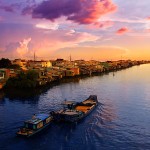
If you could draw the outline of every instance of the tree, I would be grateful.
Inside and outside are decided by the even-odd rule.
[[[19,65],[15,64],[11,64],[11,65],[7,67],[10,69],[21,69],[21,67]]]
[[[20,89],[33,88],[37,86],[38,72],[37,72],[33,70],[30,70],[25,73],[26,72],[20,72],[16,77],[12,77],[8,79],[5,85],[5,88],[18,88]]]
[[[11,65],[11,61],[8,59],[2,58],[0,61],[0,68],[7,68]]]
[[[33,70],[29,70],[26,75],[27,75],[27,79],[31,80],[32,81],[36,81],[37,80],[39,75],[37,71]]]

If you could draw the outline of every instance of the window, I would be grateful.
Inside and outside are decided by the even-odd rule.
[[[33,129],[36,129],[36,125],[33,125]]]
[[[49,116],[46,120],[46,123],[49,123],[51,119]]]
[[[37,124],[37,129],[41,128],[42,126],[43,128],[43,122],[41,122]]]

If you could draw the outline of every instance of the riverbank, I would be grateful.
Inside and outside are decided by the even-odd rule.
[[[25,99],[32,97],[38,96],[47,91],[55,86],[62,85],[60,84],[73,83],[79,83],[81,79],[84,79],[89,78],[95,76],[100,76],[107,75],[112,72],[113,72],[113,76],[116,74],[114,73],[125,69],[132,68],[130,67],[126,67],[126,68],[111,70],[106,70],[102,72],[95,72],[91,74],[81,75],[76,76],[72,77],[64,77],[60,79],[55,80],[51,82],[47,82],[47,84],[39,86],[35,87],[37,88],[27,89],[23,89],[11,88],[7,89],[9,88],[3,88],[0,93],[0,98],[1,100],[3,96],[7,97],[11,99],[20,98],[24,100]],[[134,67],[133,65],[132,67]]]
[[[75,82],[79,82],[80,79],[89,77],[103,75],[107,74],[111,72],[114,72],[112,73],[119,71],[130,68],[136,66],[142,65],[144,64],[148,64],[146,63],[140,63],[133,65],[134,64],[127,65],[129,66],[123,66],[119,67],[121,66],[110,67],[106,67],[102,69],[93,70],[89,70],[83,73],[83,72],[77,75],[71,76],[58,76],[50,80],[45,80],[44,84],[40,85],[37,86],[37,88],[43,87],[51,85],[57,85],[62,83]]]
[[[78,79],[79,78],[90,76],[101,75],[106,73],[113,72],[121,70],[132,67],[138,65],[149,63],[148,61],[131,61],[127,60],[129,61],[117,61],[99,62],[95,61],[89,64],[86,63],[88,62],[83,61],[77,64],[76,63],[76,67],[69,67],[69,65],[60,67],[60,65],[58,68],[58,65],[54,66],[51,68],[34,69],[30,69],[26,71],[21,71],[13,77],[8,77],[8,79],[2,80],[6,82],[1,82],[1,90],[7,91],[11,89],[12,90],[22,89],[23,90],[28,89],[32,90],[39,89],[55,85],[62,82],[69,80],[69,79],[74,80]]]

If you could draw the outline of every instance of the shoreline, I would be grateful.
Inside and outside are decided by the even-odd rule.
[[[129,67],[119,69],[109,70],[101,72],[97,72],[93,73],[90,75],[89,74],[81,75],[70,77],[64,77],[60,79],[55,80],[51,82],[49,82],[46,84],[39,86],[35,88],[23,89],[11,88],[7,89],[9,88],[2,88],[0,91],[0,99],[5,96],[11,98],[11,99],[15,98],[19,98],[24,99],[35,96],[37,96],[48,90],[53,87],[56,86],[67,83],[75,82],[79,82],[81,78],[82,79],[96,76],[101,76],[106,75],[110,73],[117,72],[123,70],[128,69],[135,66],[139,66],[142,65],[141,63],[140,65],[136,65]]]
[[[14,90],[23,89],[21,90],[29,89],[31,90],[40,88],[44,87],[48,85],[49,86],[56,84],[65,80],[66,79],[75,79],[76,77],[80,78],[90,76],[94,76],[99,75],[106,74],[110,72],[113,72],[121,70],[135,66],[138,66],[142,64],[146,64],[150,63],[150,61],[134,61],[128,60],[108,61],[104,62],[94,61],[95,60],[89,61],[79,60],[70,62],[65,60],[61,60],[57,59],[59,60],[54,61],[52,67],[47,67],[45,66],[36,68],[35,66],[30,67],[30,66],[26,64],[27,71],[20,68],[20,70],[11,69],[5,68],[1,69],[0,87],[0,91],[12,89]],[[34,64],[36,67],[36,62],[34,62]],[[30,63],[30,62],[31,61],[27,62]]]

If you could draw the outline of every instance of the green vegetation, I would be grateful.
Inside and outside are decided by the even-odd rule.
[[[18,65],[16,64],[12,64],[6,68],[11,69],[20,69],[22,68]]]
[[[0,68],[4,68],[13,69],[21,69],[20,66],[16,64],[12,64],[10,60],[5,58],[1,58],[3,59],[0,59]]]
[[[27,73],[21,72],[15,77],[12,77],[8,79],[6,83],[4,88],[19,88],[24,89],[29,88],[33,88],[37,86],[38,73],[37,72],[33,70],[28,70],[30,71],[25,72]]]
[[[102,62],[100,63],[103,67],[104,65],[104,68],[109,69],[109,63],[107,62]]]

